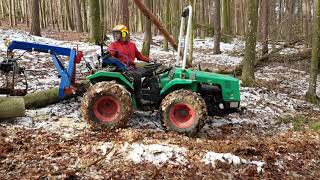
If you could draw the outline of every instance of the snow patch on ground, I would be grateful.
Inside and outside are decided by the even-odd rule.
[[[114,144],[110,142],[100,142],[95,145],[96,149],[104,155],[112,148],[117,148],[116,151],[121,154],[124,158],[124,160],[131,161],[136,164],[140,163],[144,163],[148,162],[158,166],[161,166],[165,164],[180,165],[188,164],[188,160],[186,158],[187,149],[176,145],[156,144],[148,144],[134,143],[130,144],[126,142],[120,145],[118,144]]]
[[[230,153],[218,153],[210,151],[203,156],[203,157],[201,161],[208,165],[208,164],[212,164],[210,165],[215,166],[216,161],[220,161],[226,163],[232,164],[236,166],[237,165],[245,164],[246,165],[256,165],[257,169],[258,174],[259,173],[263,172],[263,169],[265,162],[261,161],[256,161],[246,160],[238,156],[234,155]]]
[[[136,143],[132,144],[125,143],[122,149],[122,151],[124,151],[128,153],[127,158],[135,163],[141,163],[145,161],[150,162],[156,165],[171,164],[176,165],[181,164],[185,164],[189,161],[184,157],[186,152],[186,149],[178,146],[159,144],[147,144],[149,145],[140,144]]]

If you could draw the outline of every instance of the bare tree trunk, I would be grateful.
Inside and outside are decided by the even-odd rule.
[[[129,4],[128,0],[121,0],[121,11],[122,9],[121,23],[125,25],[129,30],[129,18],[130,20],[129,15]]]
[[[214,37],[214,46],[213,53],[215,54],[219,54],[221,53],[220,48],[221,29],[220,12],[220,0],[214,0],[213,3],[213,19]]]
[[[17,25],[16,12],[16,5],[15,0],[12,0],[12,14],[13,24],[16,28]]]
[[[319,67],[320,47],[320,4],[319,0],[314,0],[314,8],[313,12],[314,16],[313,21],[313,28],[312,47],[312,55],[311,60],[310,75],[308,91],[307,90],[306,97],[307,101],[316,104],[320,103],[320,100],[316,93],[317,82],[317,78],[319,71]]]
[[[28,5],[30,0],[26,0],[25,6],[26,18],[26,23],[28,28],[30,26],[29,23],[30,22],[29,17],[29,6]]]
[[[222,0],[222,23],[223,21],[222,26],[222,30],[224,33],[229,34],[230,32],[230,0]]]
[[[262,0],[261,3],[261,24],[262,42],[262,56],[263,56],[268,53],[268,37],[269,19],[269,10],[268,1]]]
[[[54,14],[53,4],[52,0],[50,0],[49,4],[50,2],[50,8],[51,22],[54,29],[55,29],[55,25]]]
[[[293,8],[294,3],[293,5],[293,0],[286,0],[286,4],[285,19],[286,17],[285,29],[287,34],[287,38],[285,38],[289,40],[287,41],[291,41],[294,37],[292,36],[294,36],[293,31],[293,18],[294,20],[293,14],[294,6]]]
[[[151,23],[149,19],[146,19],[145,26],[144,38],[143,45],[141,52],[143,55],[148,56],[149,56],[150,52],[150,44],[152,39],[151,24]],[[150,9],[152,9],[152,0],[145,0],[145,2],[146,6]]]
[[[4,19],[5,15],[3,2],[4,1],[0,0],[0,7],[1,15],[1,19]]]
[[[205,7],[204,2],[205,4],[204,0],[203,0],[199,2],[200,6],[200,11],[198,11],[200,15],[198,16],[200,16],[200,20],[202,27],[204,27],[206,25],[205,16]],[[205,28],[202,28],[200,30],[200,38],[203,39],[205,38]]]
[[[9,18],[10,26],[13,27],[14,25],[12,11],[13,7],[12,2],[12,0],[9,0]]]
[[[81,9],[80,2],[79,0],[75,0],[75,5],[76,11],[75,9],[76,13],[75,11],[76,15],[76,31],[79,32],[83,32],[83,26],[81,14]],[[85,9],[84,10],[85,12]]]
[[[180,2],[178,1],[172,1],[173,5],[173,11],[171,11],[175,13],[172,13],[176,15],[172,15],[173,20],[172,20],[175,25],[179,25],[179,21],[180,13],[179,15],[180,11],[179,10],[180,6]],[[179,33],[179,28],[173,28],[173,34],[174,38],[177,42],[178,39]]]
[[[308,0],[303,0],[303,25],[305,41],[305,46],[308,47],[310,46],[309,29],[309,22],[311,18],[310,15],[311,17],[310,5],[310,1]]]
[[[90,28],[90,41],[95,43],[96,44],[100,44],[101,40],[101,34],[100,19],[100,15],[99,0],[89,0],[89,10]]]
[[[31,17],[31,29],[30,34],[33,35],[37,36],[41,36],[40,25],[39,8],[39,0],[32,0],[31,9],[32,14]]]
[[[254,66],[256,51],[255,52],[256,42],[257,25],[258,17],[258,0],[247,0],[247,2],[249,10],[248,15],[248,19],[246,37],[245,49],[245,53],[243,61],[242,74],[241,78],[243,87],[244,86],[252,86],[254,82],[255,77],[254,76]]]
[[[104,8],[104,0],[99,0],[100,15],[100,24],[101,32],[103,35],[105,31],[104,22],[105,11]]]
[[[170,19],[170,0],[165,0],[165,6],[164,8],[165,14],[164,18],[166,29],[169,29],[170,23],[169,25],[170,21],[169,23]],[[166,52],[167,51],[169,50],[168,45],[168,40],[166,39],[164,39],[163,44],[163,48]]]
[[[70,9],[69,2],[69,0],[65,0],[65,7],[66,13],[65,11],[66,15],[68,26],[70,29],[71,30],[73,31],[74,30],[74,26],[72,21]]]
[[[83,30],[86,32],[88,32],[87,19],[87,11],[86,4],[86,0],[82,0],[82,4],[83,14]]]

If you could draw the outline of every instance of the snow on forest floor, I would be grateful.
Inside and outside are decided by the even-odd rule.
[[[241,112],[207,118],[204,127],[194,139],[171,132],[166,132],[163,128],[157,111],[136,112],[129,121],[128,128],[120,129],[110,132],[99,132],[91,131],[83,120],[79,111],[80,107],[81,97],[71,99],[39,109],[27,110],[26,117],[17,118],[4,121],[0,123],[0,173],[3,178],[18,177],[30,178],[53,177],[107,178],[112,177],[181,177],[244,178],[250,176],[269,178],[302,177],[319,177],[320,151],[320,141],[319,132],[311,131],[308,127],[299,131],[294,131],[301,126],[308,126],[310,122],[320,121],[320,108],[306,102],[303,98],[308,86],[309,72],[302,71],[288,66],[270,63],[266,66],[258,68],[255,74],[258,83],[257,87],[241,87]],[[213,38],[196,39],[194,43],[194,62],[212,70],[221,69],[231,69],[239,65],[243,57],[238,55],[245,43],[237,38],[231,43],[221,43],[222,54],[218,55],[211,54]],[[59,85],[59,78],[49,55],[42,53],[31,52],[22,56],[21,62],[27,69],[30,92],[51,88]],[[3,39],[7,39],[41,43],[66,47],[77,47],[84,52],[85,59],[91,63],[96,63],[96,57],[100,50],[98,46],[83,42],[55,40],[51,38],[41,37],[30,36],[26,32],[19,30],[0,30],[0,61],[6,50]],[[173,64],[175,55],[171,50],[167,52],[163,51],[159,45],[162,41],[162,37],[154,37],[154,42],[151,47],[151,57],[166,64]],[[78,67],[77,79],[83,79],[87,72],[83,60]],[[131,36],[140,50],[142,44],[142,34],[136,34]],[[318,82],[317,94],[320,95],[320,87]],[[23,53],[17,50],[17,54]]]

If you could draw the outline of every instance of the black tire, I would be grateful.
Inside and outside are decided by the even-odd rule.
[[[132,103],[130,94],[122,85],[118,84],[114,81],[109,82],[100,82],[90,87],[86,94],[84,96],[81,105],[81,109],[82,115],[85,121],[94,129],[112,129],[122,127],[126,125],[129,118],[133,111]]]
[[[189,90],[182,89],[174,91],[166,96],[162,101],[160,108],[163,123],[166,129],[170,131],[175,131],[181,134],[185,134],[189,136],[193,136],[199,132],[202,128],[207,117],[207,110],[205,102],[202,97],[193,92]]]

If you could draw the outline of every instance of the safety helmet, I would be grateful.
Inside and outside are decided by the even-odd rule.
[[[129,38],[129,33],[128,28],[124,25],[116,25],[112,30],[114,40],[119,41],[127,41]],[[115,35],[118,33],[120,33],[121,37]]]

